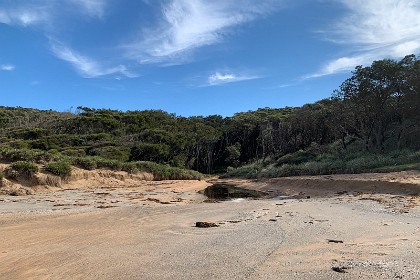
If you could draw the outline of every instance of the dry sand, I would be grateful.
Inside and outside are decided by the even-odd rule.
[[[420,279],[420,171],[381,174],[344,175],[253,180],[167,181],[160,182],[119,180],[111,176],[114,182],[103,181],[101,187],[85,178],[81,188],[72,187],[48,189],[26,196],[0,196],[0,279]],[[270,198],[256,200],[239,199],[215,203],[206,203],[206,197],[197,192],[214,182],[225,182],[267,192]],[[195,228],[196,221],[216,222],[217,228]]]

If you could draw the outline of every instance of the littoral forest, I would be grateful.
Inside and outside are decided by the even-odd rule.
[[[36,167],[42,164],[46,170],[59,176],[68,174],[70,164],[86,169],[106,168],[131,172],[148,170],[162,179],[178,179],[199,178],[202,173],[251,178],[344,173],[381,172],[411,169],[420,169],[420,62],[415,55],[410,55],[398,61],[389,59],[377,61],[366,67],[358,66],[333,94],[330,98],[298,107],[289,107],[277,109],[265,108],[236,114],[231,117],[223,117],[219,115],[184,117],[158,110],[128,111],[79,107],[73,112],[62,112],[14,107],[0,107],[0,160],[11,165],[14,172],[37,172]],[[13,172],[8,173],[0,176],[13,176]]]

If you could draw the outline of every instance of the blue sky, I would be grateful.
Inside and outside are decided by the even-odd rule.
[[[0,89],[2,106],[17,106],[64,111],[81,106],[127,110],[160,109],[183,116],[219,114],[224,116],[264,107],[298,106],[329,97],[349,75],[356,65],[369,65],[372,61],[385,58],[400,58],[408,54],[420,54],[420,2],[416,0],[201,0],[0,0]]]

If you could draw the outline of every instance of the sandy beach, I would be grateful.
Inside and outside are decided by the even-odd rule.
[[[101,186],[85,184],[79,188],[60,188],[45,190],[22,196],[0,195],[0,279],[383,279],[420,279],[420,171],[382,174],[342,175],[282,178],[266,180],[222,180],[214,178],[206,181],[143,181],[118,184],[103,182]],[[213,183],[227,183],[265,192],[268,196],[262,199],[236,199],[224,201],[210,201],[201,192]],[[218,227],[200,228],[195,226],[198,221],[214,223]]]

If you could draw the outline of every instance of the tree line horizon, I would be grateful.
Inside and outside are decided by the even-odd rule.
[[[304,155],[300,162],[322,160],[326,154],[334,158],[349,154],[388,154],[402,150],[415,152],[420,149],[420,62],[415,55],[409,55],[400,60],[386,59],[375,61],[369,66],[357,66],[350,77],[328,98],[298,107],[266,108],[237,113],[230,117],[223,117],[219,115],[182,117],[159,110],[125,111],[79,107],[75,113],[0,106],[0,149],[34,150],[71,157],[98,157],[122,162],[147,161],[195,170],[206,174],[221,173],[255,162],[268,162],[272,164],[291,164],[283,159],[290,155]]]

